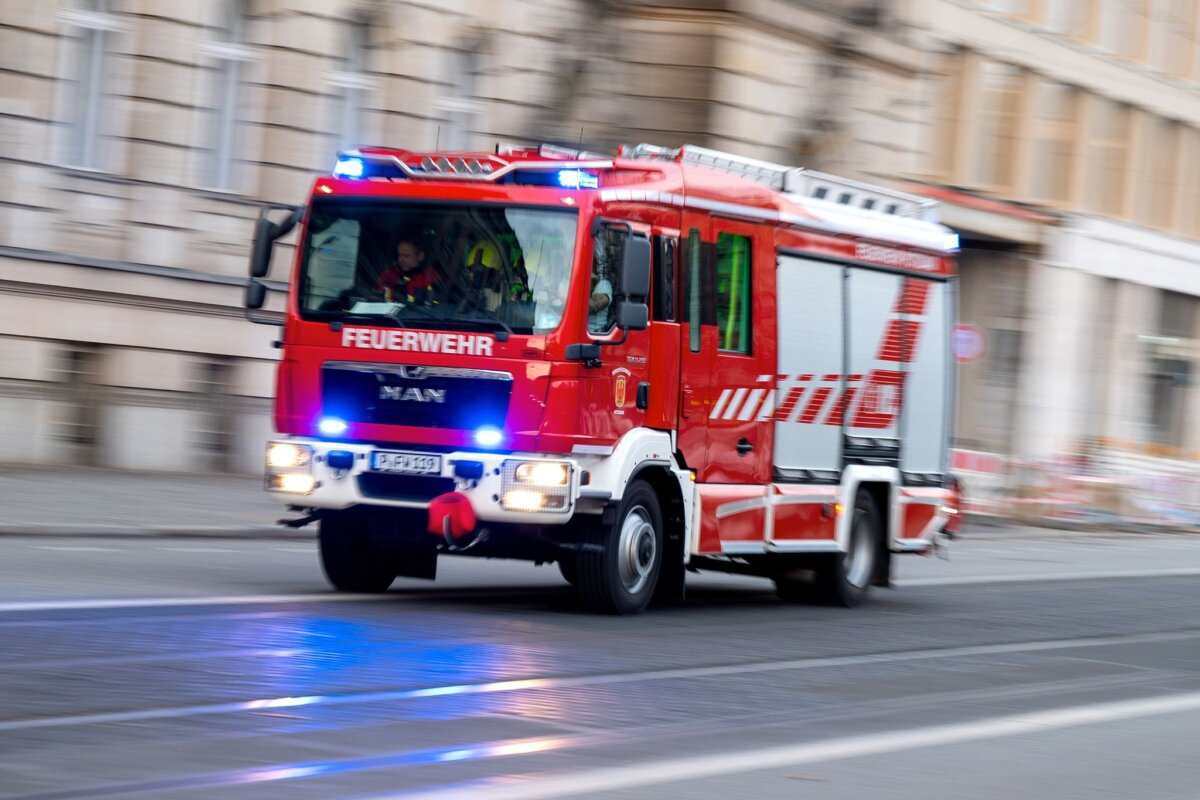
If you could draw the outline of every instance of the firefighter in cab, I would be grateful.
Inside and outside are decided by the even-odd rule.
[[[404,236],[398,242],[396,252],[396,261],[385,269],[378,279],[376,288],[383,293],[385,301],[412,304],[430,304],[434,302],[434,292],[439,277],[437,271],[426,261],[426,252],[415,236]]]
[[[490,242],[480,241],[469,249],[466,258],[466,268],[467,282],[472,302],[475,306],[494,312],[499,308],[503,300],[503,272],[500,253],[496,246]]]

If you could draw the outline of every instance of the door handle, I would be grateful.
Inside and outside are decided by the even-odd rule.
[[[746,438],[742,437],[735,446],[740,458],[743,457],[753,449],[752,443]]]

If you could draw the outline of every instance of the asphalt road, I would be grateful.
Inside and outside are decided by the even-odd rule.
[[[1200,537],[1067,535],[957,542],[950,561],[906,557],[899,562],[899,585],[857,610],[781,604],[764,581],[705,575],[690,581],[688,604],[624,619],[583,614],[553,567],[444,558],[438,583],[399,582],[387,596],[368,598],[329,594],[310,544],[300,542],[173,539],[0,538],[0,798],[534,798],[539,797],[822,798],[1187,798],[1200,797]]]

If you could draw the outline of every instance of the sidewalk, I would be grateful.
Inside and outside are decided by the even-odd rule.
[[[0,466],[0,535],[103,536],[154,536],[311,539],[316,535],[316,525],[295,529],[278,525],[276,520],[298,516],[267,496],[260,478],[224,475],[144,473],[74,467],[34,467]],[[1069,535],[1128,535],[1187,532],[1114,526],[1041,526],[1004,519],[968,516],[962,539],[1034,538]]]
[[[267,496],[260,478],[233,476],[145,473],[73,467],[52,468],[0,466],[0,535],[95,536],[99,535],[150,536],[154,535],[312,539],[317,527],[291,529],[275,524],[278,519],[297,516]]]

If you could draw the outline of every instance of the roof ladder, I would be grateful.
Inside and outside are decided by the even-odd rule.
[[[646,144],[622,148],[618,155],[631,158],[658,158],[710,168],[757,182],[777,191],[872,212],[938,222],[937,201],[880,186],[802,168],[782,165],[691,145],[673,149]]]

